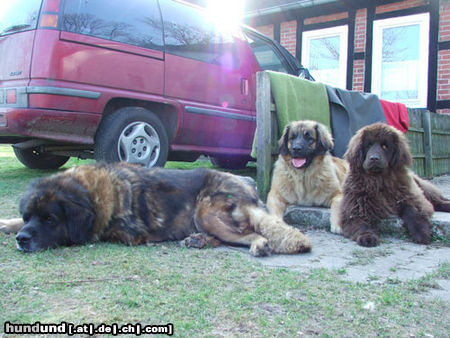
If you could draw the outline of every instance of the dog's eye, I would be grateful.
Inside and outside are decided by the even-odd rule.
[[[307,131],[304,135],[305,140],[309,142],[309,143],[313,143],[315,140],[315,138],[308,132]]]
[[[388,149],[388,145],[386,144],[382,144],[382,149],[387,150]]]
[[[49,214],[45,215],[44,215],[41,220],[44,223],[48,224],[52,224],[54,220],[54,218]]]

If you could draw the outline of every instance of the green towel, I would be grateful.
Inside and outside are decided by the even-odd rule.
[[[302,120],[312,120],[317,121],[327,126],[331,131],[329,102],[326,88],[323,83],[313,82],[283,73],[268,71],[270,76],[271,92],[274,99],[277,113],[279,130],[279,135],[281,135],[285,126],[291,121]],[[251,156],[256,158],[256,132],[255,135]]]

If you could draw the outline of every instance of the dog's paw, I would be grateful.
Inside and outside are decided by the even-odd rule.
[[[371,232],[366,232],[358,236],[357,241],[358,244],[365,247],[374,247],[378,245],[379,243],[379,239],[377,235]]]
[[[419,231],[412,234],[413,240],[415,243],[420,244],[429,244],[431,240],[431,235],[429,231],[426,231],[426,229],[423,229],[423,231]]]
[[[200,249],[205,247],[206,246],[208,242],[205,234],[201,233],[196,233],[187,237],[183,240],[179,242],[179,245],[183,247],[192,248],[196,248]]]
[[[342,235],[342,230],[341,226],[332,222],[331,221],[330,231],[331,233],[338,234]]]
[[[23,227],[23,220],[20,218],[16,218],[12,219],[0,219],[0,232],[7,234],[16,233]]]
[[[267,239],[263,238],[264,239],[259,239],[252,242],[249,252],[254,256],[257,257],[261,257],[270,255],[271,251],[271,249],[269,243]]]

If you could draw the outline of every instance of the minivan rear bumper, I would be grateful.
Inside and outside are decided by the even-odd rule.
[[[39,109],[21,108],[8,108],[0,107],[0,143],[3,143],[2,139],[10,139],[11,137],[38,138],[64,142],[93,145],[94,141],[94,135],[100,121],[101,114],[75,112]]]

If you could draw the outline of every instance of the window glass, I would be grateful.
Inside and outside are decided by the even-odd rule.
[[[37,26],[38,17],[41,4],[41,0],[0,0],[0,36],[27,30],[35,29]]]
[[[380,20],[374,22],[374,45],[372,83],[372,91],[376,93],[382,98],[391,101],[402,102],[412,107],[426,107],[428,56],[428,14],[421,14],[406,17],[391,19]]]
[[[92,36],[109,40],[116,41],[147,48],[163,50],[163,37],[160,11],[156,0],[110,1],[112,0],[71,0],[65,2],[64,13],[62,23],[62,29],[66,31]]]
[[[418,99],[418,84],[419,54],[418,45],[420,29],[419,25],[413,25],[401,27],[383,29],[382,46],[381,85],[381,91],[380,96],[385,99],[393,101],[412,99]]]
[[[247,39],[252,50],[258,63],[262,70],[268,70],[280,72],[289,73],[288,69],[280,56],[276,52],[273,45],[255,35],[250,35],[246,34]]]
[[[341,26],[332,28],[303,32],[302,59],[302,63],[308,68],[312,75],[316,80],[330,85],[335,87],[346,88],[346,73],[347,51],[347,26]]]
[[[179,3],[175,1],[162,0],[160,1],[164,25],[166,52],[177,55],[205,62],[224,66],[231,69],[238,68],[239,59],[233,36],[225,32],[219,31],[214,23],[206,17],[204,13],[193,7]]]

